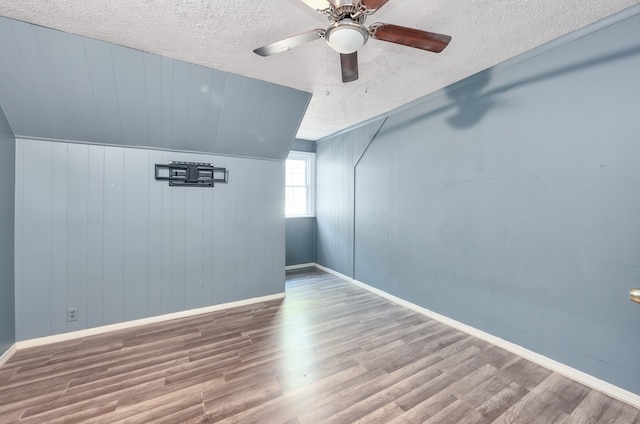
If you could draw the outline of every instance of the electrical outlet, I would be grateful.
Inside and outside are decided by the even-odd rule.
[[[78,308],[76,307],[72,307],[74,308],[68,308],[67,311],[67,322],[76,321],[78,320]]]

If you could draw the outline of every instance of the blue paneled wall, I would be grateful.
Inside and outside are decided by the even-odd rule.
[[[3,112],[0,106],[0,356],[12,346],[15,341],[14,285],[14,191],[15,185],[14,181],[15,169],[15,139]]]
[[[17,137],[72,141],[210,153],[214,154],[282,160],[286,155],[311,97],[309,93],[109,43],[6,18],[0,16],[0,95],[6,115]]]
[[[0,121],[0,172],[7,175],[0,197],[2,235],[0,259],[2,302],[14,298],[13,238],[14,188],[18,217],[15,223],[15,303],[0,304],[1,347],[16,341],[280,292],[284,291],[284,160],[311,97],[309,93],[19,21],[0,17],[0,100],[5,114]],[[153,180],[153,164],[181,160],[213,162],[230,170],[230,183],[212,189],[172,188]],[[66,309],[78,307],[79,321],[66,322]],[[13,182],[15,149],[17,154],[15,187]]]
[[[640,306],[629,301],[629,290],[640,282],[640,121],[637,116],[640,109],[640,16],[635,8],[609,20],[518,57],[435,94],[397,114],[391,114],[355,168],[343,164],[356,144],[344,135],[318,143],[318,262],[346,274],[353,265],[355,278],[397,296],[520,345],[640,395],[640,375],[636,366],[640,343],[637,326],[640,321]],[[341,249],[330,248],[336,239]]]
[[[277,293],[284,292],[284,162],[116,147],[17,139],[16,206],[16,340],[22,340]],[[212,162],[229,170],[229,184],[218,184],[213,188],[169,187],[167,182],[154,180],[154,164],[172,161]],[[79,318],[76,322],[66,322],[66,309],[77,306]]]
[[[353,276],[354,184],[354,177],[353,170],[381,126],[383,120],[376,120],[368,124],[330,139],[317,143],[317,212],[317,263],[351,277]]]

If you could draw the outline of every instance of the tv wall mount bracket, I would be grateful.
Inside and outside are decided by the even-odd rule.
[[[169,164],[155,164],[155,180],[168,181],[170,186],[201,187],[214,187],[214,183],[227,183],[229,174],[226,168],[216,167],[211,163],[205,163],[170,161]]]

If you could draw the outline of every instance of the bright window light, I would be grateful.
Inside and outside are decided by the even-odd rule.
[[[315,216],[315,153],[291,151],[286,161],[285,172],[285,217],[311,217]]]

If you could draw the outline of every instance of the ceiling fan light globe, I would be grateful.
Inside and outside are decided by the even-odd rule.
[[[338,22],[329,27],[325,34],[325,38],[328,44],[336,51],[343,54],[350,54],[355,52],[365,44],[368,38],[368,31],[361,25],[351,21],[341,21],[343,22]]]

